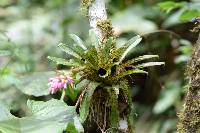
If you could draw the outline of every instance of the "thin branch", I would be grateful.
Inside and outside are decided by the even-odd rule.
[[[93,28],[98,37],[99,37],[100,41],[102,41],[104,37],[104,35],[103,30],[99,27],[97,26],[97,22],[99,21],[103,21],[107,20],[107,15],[105,5],[105,1],[103,0],[94,0],[94,1],[89,8],[88,12],[89,20],[91,28]]]

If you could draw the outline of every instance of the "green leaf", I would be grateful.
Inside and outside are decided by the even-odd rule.
[[[82,90],[88,85],[90,81],[86,79],[83,80],[79,83],[76,85],[74,89],[77,90],[81,91]]]
[[[110,106],[109,104],[110,108],[109,121],[111,127],[114,128],[118,128],[119,122],[119,117],[118,102],[119,86],[114,86],[113,88],[111,87],[107,89],[109,93],[110,98],[109,100]]]
[[[7,50],[0,50],[0,56],[7,56],[11,55],[11,52]]]
[[[135,74],[147,74],[149,73],[143,70],[135,69],[132,70],[129,70],[119,74],[118,77],[120,78],[124,77],[128,75]]]
[[[153,108],[153,112],[156,114],[158,114],[162,113],[172,106],[172,105],[176,103],[176,101],[180,98],[181,86],[180,81],[168,81],[161,92],[161,96],[160,94],[159,98]]]
[[[86,89],[87,89],[85,94],[83,98],[83,100],[80,106],[80,111],[79,109],[80,113],[80,120],[82,124],[86,119],[89,113],[89,109],[92,96],[95,90],[99,85],[99,83],[95,82],[90,82]]]
[[[78,117],[74,117],[74,123],[70,122],[67,127],[67,131],[71,133],[83,133],[84,131],[83,126],[82,126]]]
[[[87,52],[85,56],[85,60],[88,61],[89,65],[95,69],[99,68],[98,67],[98,54],[94,46],[93,48],[92,48]]]
[[[21,118],[17,118],[12,115],[9,110],[5,105],[0,102],[0,131],[4,133],[55,133],[60,133],[65,130],[69,122],[74,122],[74,118],[77,117],[76,110],[75,112],[75,107],[71,106],[68,106],[63,102],[59,100],[53,99],[46,102],[40,101],[33,101],[29,100],[27,103],[28,107],[31,111],[31,115]]]
[[[186,21],[190,21],[192,18],[200,16],[200,11],[196,9],[192,9],[194,10],[187,10],[182,13],[179,18],[180,20],[185,22]]]
[[[98,51],[100,44],[101,44],[98,37],[95,32],[94,29],[90,29],[89,32],[89,36],[90,42],[93,47],[94,45],[97,51]]]
[[[79,59],[82,59],[81,55],[84,53],[82,51],[77,48],[79,47],[75,47],[71,46],[61,43],[57,46],[60,48],[62,49],[60,50],[62,50],[68,54],[73,56]],[[76,48],[78,49],[75,49]]]
[[[102,55],[102,61],[103,59],[105,64],[108,60],[110,55],[111,48],[113,47],[113,39],[114,38],[110,37],[107,42],[104,46],[102,50],[101,57]]]
[[[77,62],[74,60],[73,59],[67,60],[60,58],[48,56],[47,58],[57,63],[58,64],[60,64],[68,66],[77,66],[82,65],[78,62]]]
[[[69,36],[74,40],[75,44],[79,45],[83,50],[87,50],[87,49],[83,42],[78,36],[74,34],[70,34]]]
[[[25,94],[29,95],[38,96],[42,96],[47,95],[49,94],[48,87],[48,80],[50,77],[54,77],[56,75],[55,72],[37,72],[39,73],[30,74],[32,75],[27,75],[22,77],[18,77],[18,83],[16,83],[17,88]]]
[[[126,43],[124,44],[123,49],[125,49],[125,50],[121,57],[119,61],[120,64],[126,56],[130,51],[130,50],[138,45],[142,39],[138,34],[137,36],[136,36],[132,38]]]
[[[126,43],[124,44],[123,49],[125,49],[125,50],[121,57],[119,61],[119,63],[122,62],[122,61],[126,56],[128,53],[129,51],[130,53],[130,50],[138,45],[142,39],[138,34],[137,36],[136,36],[132,38]]]
[[[144,55],[137,57],[133,59],[127,61],[125,64],[131,64],[142,61],[149,59],[155,58],[159,58],[159,56],[157,55]]]
[[[174,9],[177,8],[185,6],[187,3],[185,2],[178,2],[168,1],[164,1],[166,2],[162,2],[157,5],[163,10],[169,12]]]
[[[164,65],[166,63],[162,62],[146,62],[148,63],[143,63],[136,66],[133,66],[138,69],[147,67],[154,66]]]

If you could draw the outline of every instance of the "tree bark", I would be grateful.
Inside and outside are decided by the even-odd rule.
[[[185,102],[183,110],[177,115],[179,116],[178,131],[180,133],[200,133],[200,33],[196,44],[193,51],[192,57],[187,67],[187,72],[189,77],[188,90],[187,94],[185,98]]]
[[[104,31],[97,25],[98,21],[103,21],[107,20],[107,15],[106,11],[105,4],[104,0],[94,0],[94,3],[93,1],[88,10],[88,12],[89,20],[91,28],[93,28],[97,36],[99,37],[100,41],[102,41],[104,37],[106,31]]]

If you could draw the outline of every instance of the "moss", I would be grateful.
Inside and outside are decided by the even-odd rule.
[[[115,128],[117,129],[118,127],[119,121],[119,117],[118,102],[118,93],[117,95],[114,89],[115,88],[110,88],[108,89],[107,90],[110,96],[109,102],[110,106],[109,104],[110,108],[109,121],[109,123],[110,127]]]
[[[84,12],[88,13],[87,12],[92,3],[93,2],[95,1],[93,0],[81,0],[81,8]]]
[[[106,40],[110,37],[114,37],[114,34],[112,25],[110,20],[102,20],[97,22],[97,26],[101,29],[103,34],[105,34],[102,36],[106,37],[102,40]]]
[[[126,115],[126,117],[128,121],[128,131],[126,132],[130,133],[134,133],[134,124],[133,115],[134,117],[133,110],[133,106],[132,97],[131,93],[129,89],[128,81],[124,80],[125,81],[120,81],[121,86],[120,90],[122,91],[122,96],[124,97],[127,104],[128,105],[126,109],[123,114],[125,117]]]
[[[185,99],[185,103],[183,111],[178,114],[179,117],[178,130],[179,133],[195,133],[200,132],[200,34],[199,36],[199,40],[198,40],[196,45],[194,48],[194,50],[191,61],[188,64],[187,72],[190,79],[188,91]]]

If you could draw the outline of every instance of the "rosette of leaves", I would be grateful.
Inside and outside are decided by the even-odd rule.
[[[135,46],[139,44],[142,39],[139,35],[132,38],[128,41],[121,47],[117,47],[115,39],[111,37],[104,42],[100,42],[94,32],[91,29],[89,39],[89,43],[85,44],[77,35],[71,34],[70,37],[74,40],[74,44],[59,44],[58,47],[68,54],[73,56],[73,59],[67,60],[61,58],[53,57],[47,57],[51,60],[59,64],[70,66],[72,71],[73,75],[79,75],[83,90],[79,98],[80,102],[79,114],[81,122],[84,123],[87,119],[89,114],[95,118],[94,122],[98,122],[96,123],[105,129],[118,129],[119,125],[119,117],[120,113],[118,107],[119,99],[124,99],[124,101],[127,105],[127,107],[123,114],[127,118],[128,122],[129,129],[131,130],[133,125],[132,120],[133,119],[132,112],[132,101],[131,96],[129,92],[129,86],[126,78],[128,75],[141,73],[146,74],[148,73],[142,69],[147,67],[165,64],[162,62],[144,62],[153,58],[158,58],[158,55],[145,55],[137,57],[136,58],[124,61],[124,60],[127,55]],[[103,90],[105,93],[102,94],[94,93],[100,91],[98,90]],[[103,102],[98,103],[97,101],[103,98]],[[103,95],[102,97],[99,95]]]

